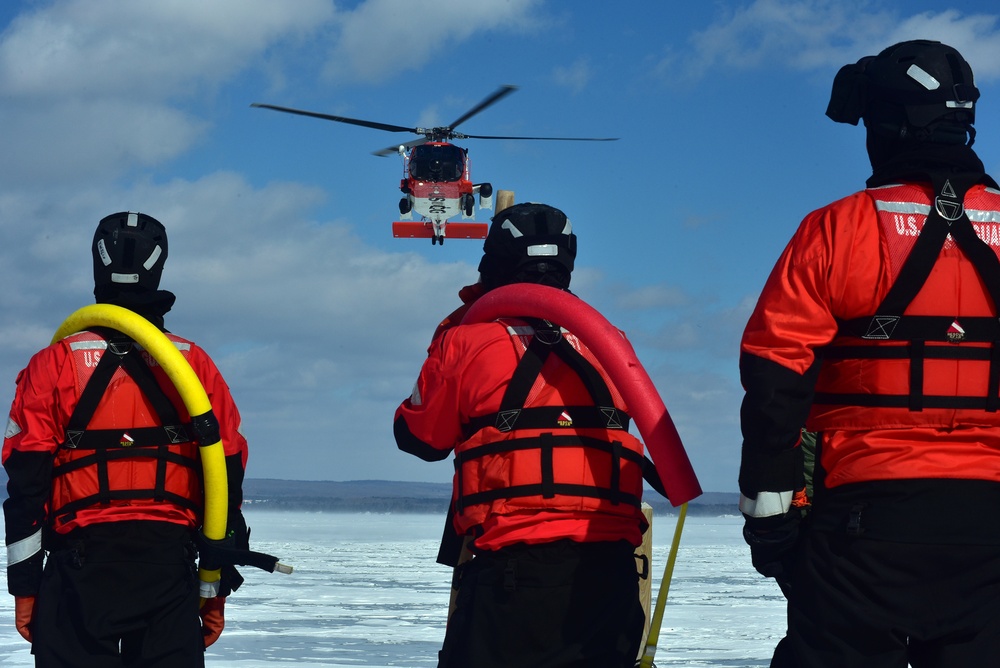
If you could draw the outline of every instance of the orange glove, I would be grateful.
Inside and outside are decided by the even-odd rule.
[[[204,644],[206,648],[218,640],[225,626],[224,613],[225,597],[212,597],[204,600],[199,612],[201,620],[204,639]]]
[[[15,624],[18,632],[27,642],[32,642],[31,623],[33,616],[35,604],[35,596],[15,596]]]

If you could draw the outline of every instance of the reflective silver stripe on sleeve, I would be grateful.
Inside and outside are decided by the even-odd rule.
[[[40,528],[37,532],[28,537],[11,544],[7,546],[7,563],[8,567],[29,559],[42,550],[42,532]]]
[[[221,580],[216,580],[215,582],[207,583],[209,582],[200,581],[200,589],[199,593],[200,597],[205,599],[217,597],[220,590]]]
[[[13,437],[22,432],[19,425],[15,422],[13,418],[9,416],[4,435],[4,439],[8,439]]]
[[[758,518],[781,515],[789,511],[793,497],[793,490],[779,492],[759,492],[756,499],[752,499],[740,494],[739,508],[745,515]]]

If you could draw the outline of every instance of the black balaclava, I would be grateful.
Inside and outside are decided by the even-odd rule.
[[[120,212],[105,217],[99,222],[92,244],[94,267],[94,294],[97,302],[120,306],[137,313],[162,329],[164,316],[174,305],[175,294],[158,288],[164,263],[167,256],[167,239],[164,226],[150,215],[134,212]]]
[[[827,115],[837,122],[856,124],[863,118],[867,133],[866,146],[873,171],[867,185],[873,186],[906,180],[928,180],[930,176],[959,172],[985,175],[983,165],[971,147],[974,142],[975,103],[979,96],[971,68],[958,51],[939,42],[926,40],[912,40],[890,46],[877,55],[863,58],[855,64],[843,66],[835,78]]]

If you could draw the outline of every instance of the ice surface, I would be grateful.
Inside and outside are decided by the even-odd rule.
[[[348,514],[258,511],[245,509],[255,548],[275,555],[296,569],[290,576],[243,569],[247,582],[227,603],[225,633],[207,652],[207,665],[252,668],[290,664],[302,667],[347,668],[366,666],[418,668],[435,665],[445,626],[451,571],[434,562],[444,520],[440,516],[400,514]],[[661,668],[669,666],[756,668],[768,665],[773,647],[784,631],[784,603],[776,584],[755,574],[740,533],[741,517],[687,517],[654,663]],[[13,598],[0,595],[0,666],[33,666],[28,646],[13,628]],[[675,524],[674,516],[654,517],[654,598],[658,589]]]

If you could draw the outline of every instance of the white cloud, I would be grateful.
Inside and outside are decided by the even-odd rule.
[[[163,0],[155,2],[133,2],[129,0],[64,0],[53,2],[37,12],[21,14],[0,38],[0,88],[8,95],[45,99],[81,96],[91,98],[107,95],[120,96],[126,91],[137,97],[157,99],[194,92],[198,85],[213,84],[244,67],[248,61],[281,36],[313,29],[333,17],[330,0],[298,0],[291,12],[286,4],[263,0]]]
[[[339,35],[326,66],[325,75],[331,80],[377,82],[386,80],[401,73],[418,69],[427,63],[432,56],[449,53],[456,63],[462,63],[462,43],[477,33],[498,30],[526,31],[536,29],[540,20],[532,12],[541,2],[533,0],[423,0],[419,3],[400,3],[393,0],[368,0],[353,10],[338,15]],[[429,80],[412,84],[415,89],[440,86],[442,91],[452,90],[466,81],[474,81],[476,73],[468,72],[468,77],[462,77],[451,83],[453,75],[443,73],[441,81]]]
[[[587,58],[579,58],[572,64],[568,66],[560,66],[553,69],[553,77],[557,85],[567,88],[576,93],[578,93],[585,89],[591,78],[591,70],[589,62]]]
[[[330,0],[301,0],[291,12],[285,5],[264,0],[164,0],[156,2],[131,2],[127,0],[62,0],[43,5],[41,9],[19,15],[0,36],[0,93],[5,101],[0,117],[4,132],[0,138],[0,151],[5,157],[0,173],[5,182],[24,185],[42,177],[49,183],[117,176],[132,168],[160,164],[187,151],[207,131],[208,122],[176,107],[178,101],[198,98],[252,63],[274,42],[314,28],[333,17]]]
[[[681,81],[704,76],[709,69],[737,72],[745,70],[777,67],[803,70],[832,69],[875,53],[896,42],[913,39],[934,39],[954,46],[968,59],[981,80],[1000,78],[1000,14],[970,14],[951,9],[938,12],[926,12],[907,17],[886,9],[873,9],[870,3],[859,0],[756,0],[736,10],[729,10],[712,25],[693,34],[690,40],[691,49],[683,54],[671,46],[655,68],[656,75],[670,81]]]

